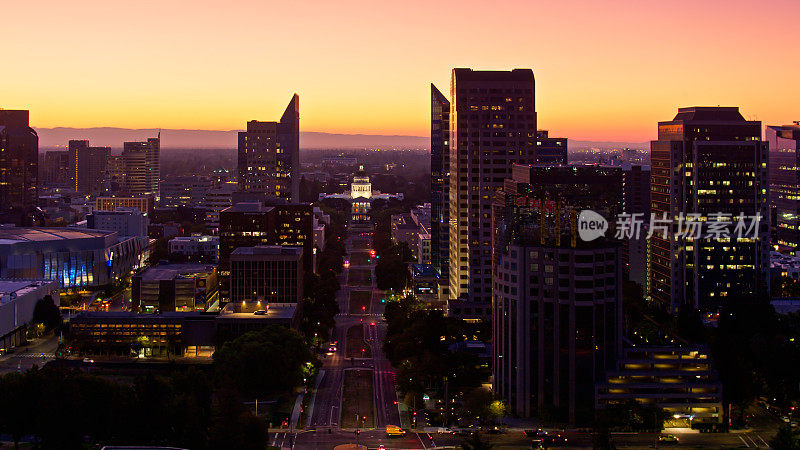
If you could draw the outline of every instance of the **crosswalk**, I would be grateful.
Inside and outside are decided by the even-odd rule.
[[[55,357],[54,353],[23,353],[25,354],[20,354],[10,355],[8,356],[13,356],[23,358],[37,358],[42,359],[53,358]]]
[[[766,442],[760,434],[752,432],[737,435],[739,438],[746,447],[751,448],[770,448],[769,444]]]

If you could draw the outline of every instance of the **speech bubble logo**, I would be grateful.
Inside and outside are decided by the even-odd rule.
[[[591,210],[582,210],[579,215],[578,220],[578,232],[581,239],[588,242],[604,236],[608,228],[608,223],[606,219],[599,214]]]

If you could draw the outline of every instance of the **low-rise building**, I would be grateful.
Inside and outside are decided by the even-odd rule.
[[[299,303],[302,299],[303,271],[303,249],[299,247],[271,246],[257,246],[253,247],[239,247],[230,254],[230,301],[236,303],[249,302],[258,304],[263,302],[264,305],[274,303],[284,304],[289,303]]]
[[[146,237],[148,233],[149,220],[148,216],[137,208],[131,207],[119,207],[114,211],[103,211],[97,210],[87,215],[87,229],[93,229],[117,232],[118,236],[131,236]]]
[[[671,416],[677,419],[687,419],[687,425],[695,426],[699,423],[719,423],[723,420],[722,397],[722,388],[708,351],[701,347],[632,347],[624,349],[623,356],[617,361],[615,369],[607,371],[605,381],[597,384],[595,388],[595,402],[598,409],[632,400],[644,404],[662,408]]]
[[[121,196],[112,196],[108,197],[97,197],[95,200],[95,206],[94,210],[103,211],[116,211],[117,208],[128,208],[133,207],[145,214],[151,215],[154,207],[154,198],[151,196],[135,196],[131,197]]]
[[[20,345],[24,342],[24,337],[27,326],[33,319],[34,310],[37,302],[48,296],[57,304],[59,297],[59,283],[53,280],[9,279],[0,279],[0,349],[6,349]]]
[[[132,306],[142,312],[201,311],[205,310],[216,301],[218,294],[217,270],[215,265],[197,264],[160,264],[132,277]]]
[[[182,255],[187,257],[188,259],[211,262],[217,262],[219,254],[219,236],[179,236],[171,239],[168,243],[168,247],[170,254]]]
[[[148,357],[195,356],[211,356],[216,346],[250,331],[255,331],[271,325],[284,326],[295,329],[299,326],[300,315],[297,305],[271,305],[257,313],[253,308],[242,309],[241,305],[230,304],[219,313],[187,312],[166,312],[158,314],[140,314],[133,312],[82,312],[70,320],[71,344],[75,353],[86,355],[115,355]]]

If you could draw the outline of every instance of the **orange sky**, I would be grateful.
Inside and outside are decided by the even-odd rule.
[[[113,126],[137,128],[241,129],[249,119],[277,120],[294,91],[300,94],[302,131],[428,135],[430,81],[448,93],[451,67],[486,69],[534,68],[540,126],[555,135],[578,139],[650,140],[655,137],[657,120],[670,120],[680,105],[739,105],[745,117],[775,124],[800,120],[800,64],[797,29],[800,5],[797,0],[559,1],[306,1],[210,0],[174,1],[43,0],[3,2],[0,31],[3,53],[0,69],[0,107],[30,109],[32,125],[39,127],[70,126],[74,127]]]

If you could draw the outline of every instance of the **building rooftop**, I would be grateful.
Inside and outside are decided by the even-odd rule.
[[[678,113],[672,121],[721,121],[744,122],[745,118],[740,114],[738,107],[704,107],[696,106],[694,107],[687,107],[679,108]]]
[[[16,279],[0,279],[0,303],[5,303],[10,300],[10,295],[14,294],[19,297],[37,289],[38,288],[53,283],[51,280]]]
[[[303,251],[303,247],[285,246],[257,246],[253,247],[237,247],[232,253],[232,255],[301,255]]]
[[[210,272],[215,270],[216,266],[211,264],[197,264],[187,263],[185,264],[158,264],[160,265],[147,269],[141,276],[144,281],[170,280],[178,276],[184,274],[203,272]]]
[[[178,242],[182,241],[191,242],[197,241],[199,242],[214,241],[218,241],[220,237],[216,236],[205,235],[201,236],[177,236],[169,240]]]
[[[244,303],[232,302],[226,305],[219,314],[218,319],[292,319],[296,313],[297,304],[293,303],[242,302]],[[256,311],[264,311],[264,314],[255,314]]]
[[[238,202],[222,211],[223,213],[240,212],[245,212],[256,213],[267,212],[273,208],[264,206],[258,202]]]
[[[37,242],[76,239],[80,239],[106,237],[116,232],[109,231],[69,228],[45,228],[9,227],[7,228],[0,228],[0,244],[6,243],[23,242]]]

